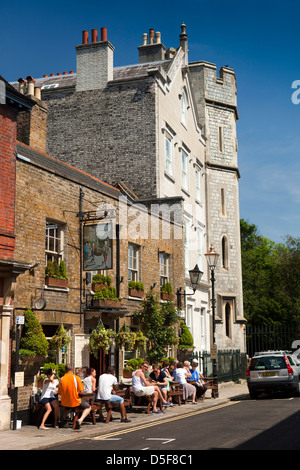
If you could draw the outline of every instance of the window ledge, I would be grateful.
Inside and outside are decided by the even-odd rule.
[[[63,292],[67,293],[69,292],[69,288],[59,287],[50,286],[50,287],[46,285],[44,285],[45,291],[50,291]]]

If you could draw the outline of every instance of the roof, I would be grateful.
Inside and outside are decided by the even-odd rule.
[[[113,79],[110,83],[117,81],[138,79],[149,76],[149,71],[155,69],[159,69],[165,72],[167,72],[171,62],[170,60],[161,60],[163,61],[158,61],[140,64],[128,65],[114,68],[113,73]],[[43,91],[60,88],[71,87],[76,87],[76,73],[69,73],[69,74],[44,77],[35,79],[35,86],[40,87]],[[17,90],[19,85],[17,81],[10,84]]]
[[[67,179],[81,185],[105,194],[113,198],[118,199],[120,195],[120,191],[116,188],[92,176],[87,173],[44,153],[41,153],[18,141],[16,146],[17,158],[25,162],[29,163],[63,178]]]

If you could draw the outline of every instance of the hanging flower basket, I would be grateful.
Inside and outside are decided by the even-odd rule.
[[[107,354],[110,348],[113,343],[115,336],[115,332],[110,329],[105,329],[103,325],[99,324],[92,332],[90,336],[89,343],[89,349],[91,353],[96,358],[98,358],[99,350],[103,349]]]
[[[131,351],[134,349],[135,345],[136,338],[136,334],[135,332],[131,332],[129,328],[125,326],[124,325],[116,335],[115,339],[116,343],[116,347],[120,349],[120,348],[125,347],[123,348],[127,351]]]

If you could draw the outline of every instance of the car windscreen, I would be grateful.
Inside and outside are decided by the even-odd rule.
[[[250,370],[271,370],[286,369],[287,367],[285,360],[283,356],[266,356],[264,357],[256,357],[258,358],[253,357],[250,366]]]

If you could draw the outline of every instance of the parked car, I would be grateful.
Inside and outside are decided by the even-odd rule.
[[[287,391],[293,395],[300,396],[300,376],[300,363],[296,356],[291,353],[284,351],[266,351],[256,353],[251,359],[246,374],[247,381],[250,397],[254,399],[258,398],[259,394],[264,392],[269,393],[281,391]]]

